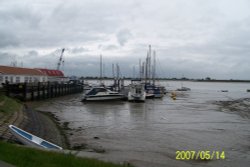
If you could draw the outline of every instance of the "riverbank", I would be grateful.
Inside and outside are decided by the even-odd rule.
[[[3,140],[16,143],[20,143],[19,142],[10,132],[8,128],[9,125],[14,125],[44,139],[60,145],[65,148],[68,146],[67,139],[52,115],[39,112],[33,109],[31,105],[29,104],[21,103],[21,102],[3,95],[1,95],[0,112],[0,138]]]
[[[150,100],[142,104],[124,102],[108,103],[80,103],[80,94],[61,97],[49,100],[29,103],[26,103],[27,108],[38,113],[37,117],[42,120],[44,115],[50,120],[54,120],[53,122],[57,126],[51,126],[46,120],[41,123],[48,129],[58,129],[60,137],[67,136],[69,146],[65,147],[78,150],[74,154],[81,157],[87,157],[117,163],[122,163],[127,162],[137,167],[166,166],[167,163],[171,166],[191,166],[194,164],[209,166],[224,166],[222,165],[234,166],[240,164],[244,166],[249,160],[247,156],[249,152],[249,148],[244,146],[249,145],[249,141],[244,138],[249,135],[247,130],[249,126],[249,117],[243,116],[239,117],[236,111],[243,112],[247,112],[250,107],[249,98],[242,98],[235,100],[218,100],[224,97],[225,93],[215,92],[211,98],[206,94],[202,94],[199,92],[184,92],[185,96],[178,97],[175,101],[165,96],[162,100]],[[204,162],[176,161],[174,152],[184,150],[224,150],[226,154],[226,160]],[[56,138],[53,132],[48,132],[37,127],[37,133],[44,133],[46,139],[50,138]],[[211,102],[215,95],[217,102]],[[28,115],[31,120],[36,120]],[[242,152],[246,152],[243,156]],[[53,141],[57,144],[57,141]]]
[[[1,116],[0,125],[0,160],[2,160],[18,167],[29,167],[34,166],[41,167],[52,166],[56,167],[71,166],[80,166],[103,167],[103,166],[110,167],[127,167],[131,165],[127,164],[123,164],[121,165],[108,162],[104,162],[93,158],[76,157],[77,151],[72,149],[69,145],[66,135],[65,129],[68,129],[67,124],[60,124],[60,122],[53,113],[50,113],[38,111],[34,109],[45,102],[27,103],[23,104],[5,96],[1,96],[0,101],[0,112]],[[31,133],[56,144],[62,146],[65,150],[59,153],[22,146],[20,142],[9,132],[8,125],[11,124],[15,125]],[[80,146],[76,149],[82,149]],[[47,103],[51,100],[46,100]],[[8,165],[3,162],[4,165]]]

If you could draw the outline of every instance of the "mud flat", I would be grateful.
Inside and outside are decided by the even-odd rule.
[[[39,111],[51,113],[57,118],[69,141],[70,147],[81,151],[76,152],[77,156],[91,157],[106,161],[111,161],[117,163],[128,163],[138,167],[185,166],[189,167],[194,165],[205,166],[246,166],[250,161],[250,124],[248,114],[243,115],[238,113],[244,112],[248,112],[249,104],[249,99],[247,98],[230,101],[225,95],[225,93],[219,92],[214,93],[198,91],[180,93],[174,101],[166,95],[163,99],[153,100],[148,100],[144,103],[113,102],[107,103],[80,103],[81,95],[75,95],[59,98],[52,101],[46,102],[41,106],[37,108]],[[186,151],[184,150],[207,151],[225,151],[225,159],[205,161],[199,160],[176,160],[176,151]]]
[[[43,113],[38,111],[34,109],[30,106],[26,105],[26,111],[28,120],[23,129],[33,134],[51,142],[63,147],[63,148],[67,148],[68,146],[67,138],[66,137],[62,129],[59,125],[56,118],[53,114],[49,113]]]
[[[235,100],[223,101],[219,101],[215,102],[215,104],[219,105],[221,110],[221,111],[240,115],[241,117],[250,119],[250,98],[242,98]]]
[[[230,167],[239,166],[247,166],[250,162],[250,132],[249,109],[249,94],[242,90],[240,84],[231,84],[189,83],[193,85],[186,85],[193,90],[188,92],[177,93],[176,101],[167,96],[162,99],[148,100],[144,103],[130,103],[122,101],[103,103],[81,103],[81,94],[67,96],[44,101],[37,106],[32,104],[31,108],[35,109],[40,112],[34,112],[40,120],[37,129],[31,125],[27,126],[33,128],[34,134],[38,133],[39,136],[49,139],[60,145],[60,139],[63,144],[66,134],[70,148],[79,151],[73,152],[79,156],[95,158],[106,161],[111,161],[117,163],[126,163],[131,164],[137,167],[149,167],[182,166],[187,167],[196,165],[209,167],[220,166],[226,166]],[[213,159],[208,161],[196,160],[176,160],[176,152],[179,151],[225,151],[225,159]],[[35,125],[38,121],[32,117],[32,111],[29,117]],[[220,89],[228,89],[228,92],[221,92]],[[54,120],[49,124],[48,120]]]

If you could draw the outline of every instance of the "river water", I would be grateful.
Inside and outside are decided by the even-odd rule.
[[[51,112],[55,114],[62,123],[68,122],[68,128],[67,133],[72,146],[83,144],[87,149],[77,153],[81,156],[94,157],[103,160],[121,163],[128,162],[136,166],[154,167],[171,166],[246,166],[250,165],[250,120],[234,112],[226,112],[214,102],[217,101],[224,101],[250,97],[250,94],[245,91],[250,88],[250,83],[222,83],[200,82],[188,82],[164,81],[160,84],[166,86],[167,90],[174,90],[182,85],[191,88],[191,91],[185,92],[177,92],[177,96],[176,100],[171,99],[168,94],[163,99],[152,99],[148,100],[144,103],[132,103],[124,101],[102,102],[80,102],[82,94],[63,97],[45,103],[39,110]],[[205,161],[199,160],[176,160],[176,151],[192,151],[225,151],[225,159]],[[221,92],[221,90],[228,90],[228,92]]]

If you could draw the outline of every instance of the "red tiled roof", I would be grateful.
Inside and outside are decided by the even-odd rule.
[[[62,71],[58,70],[44,69],[36,69],[49,76],[65,77],[64,76],[64,75]]]
[[[0,66],[0,73],[6,74],[19,75],[40,75],[44,76],[45,74],[40,71],[36,69],[26,68],[16,67],[4,66]]]

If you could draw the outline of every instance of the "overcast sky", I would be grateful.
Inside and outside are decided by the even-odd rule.
[[[66,75],[91,76],[99,76],[99,55],[102,53],[106,76],[111,76],[112,63],[119,63],[122,75],[132,76],[134,66],[137,71],[139,59],[145,59],[149,43],[157,54],[157,75],[164,77],[174,77],[203,78],[208,77],[219,79],[250,79],[250,1],[246,0],[124,0],[24,0],[0,0],[0,65],[9,65],[16,60],[18,66],[49,68],[55,69],[60,55],[61,49],[65,48],[64,58],[65,62],[62,68]]]

